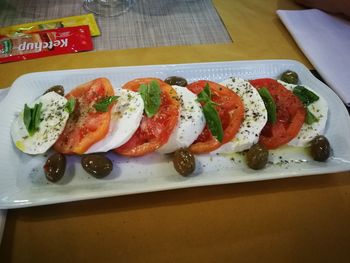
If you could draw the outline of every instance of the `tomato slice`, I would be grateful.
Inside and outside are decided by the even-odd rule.
[[[304,122],[305,116],[305,110],[301,101],[294,94],[279,83],[275,79],[264,78],[249,81],[253,86],[258,89],[265,87],[268,89],[276,104],[276,115],[277,119],[274,124],[268,122],[263,129],[260,135],[259,142],[268,149],[275,149],[287,143],[297,136]]]
[[[211,100],[218,104],[215,106],[221,120],[222,125],[224,133],[223,140],[221,144],[211,133],[207,126],[204,129],[195,142],[190,146],[189,150],[193,153],[197,154],[210,152],[218,148],[223,144],[232,140],[238,131],[243,120],[244,116],[244,106],[239,96],[234,92],[230,89],[217,83],[205,80],[200,80],[190,84],[186,87],[197,95],[202,91],[207,84],[209,84],[212,96]]]
[[[126,83],[122,88],[137,92],[141,84],[147,84],[154,80],[159,83],[161,91],[161,104],[159,110],[153,117],[149,118],[144,114],[139,127],[130,140],[120,147],[116,148],[115,152],[122,155],[132,157],[142,156],[149,153],[153,152],[168,141],[169,138],[178,121],[180,104],[175,90],[168,84],[159,79],[153,78],[139,78]]]
[[[69,154],[82,154],[92,145],[105,137],[108,132],[110,123],[112,104],[107,112],[99,112],[93,107],[95,103],[106,97],[114,95],[114,90],[107,78],[98,78],[87,83],[80,85],[67,94],[65,98],[69,99],[74,98],[76,101],[74,110],[70,115],[64,130],[55,144],[54,149],[60,153]]]

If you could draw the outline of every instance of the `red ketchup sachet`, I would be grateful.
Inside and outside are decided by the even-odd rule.
[[[89,26],[83,26],[60,28],[35,32],[31,33],[21,34],[17,36],[0,36],[0,63],[31,59],[49,56],[92,50],[93,46],[92,38],[90,33]]]

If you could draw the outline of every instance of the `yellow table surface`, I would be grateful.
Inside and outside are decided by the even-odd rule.
[[[259,182],[192,188],[108,198],[46,206],[9,210],[0,251],[0,262],[227,262],[350,262],[350,172]],[[241,60],[276,59],[294,59],[312,67],[295,43],[275,13],[276,9],[301,9],[295,3],[285,0],[213,0],[215,5],[234,42],[229,44],[166,47],[111,51],[79,53],[5,64],[0,64],[0,87],[9,87],[18,76],[31,72],[68,69],[118,66]]]

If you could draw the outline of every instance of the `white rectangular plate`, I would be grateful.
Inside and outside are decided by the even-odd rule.
[[[247,61],[167,65],[88,69],[33,73],[21,76],[13,84],[8,95],[0,105],[0,121],[1,125],[0,134],[0,182],[0,208],[16,208],[104,197],[181,188],[262,180],[318,174],[331,173],[350,170],[350,120],[345,107],[342,102],[333,91],[317,79],[300,63],[288,60],[270,60],[266,61]],[[108,153],[114,164],[114,168],[111,174],[103,179],[96,179],[88,175],[82,168],[79,156],[69,156],[66,173],[63,179],[57,184],[51,183],[46,180],[42,169],[46,156],[29,156],[18,151],[13,145],[10,134],[10,126],[16,114],[22,110],[24,104],[32,101],[49,87],[59,84],[63,85],[67,91],[82,83],[98,77],[108,77],[116,89],[124,83],[135,78],[144,77],[157,77],[163,79],[169,76],[174,75],[185,77],[189,82],[204,79],[220,82],[232,76],[248,79],[267,77],[277,78],[284,71],[289,69],[295,71],[299,74],[301,84],[311,87],[326,99],[329,105],[329,114],[325,134],[329,138],[333,151],[332,157],[326,163],[313,162],[305,150],[293,148],[285,148],[274,151],[270,156],[270,162],[265,169],[258,171],[252,170],[246,167],[243,157],[237,154],[229,156],[205,155],[197,157],[197,167],[194,175],[186,178],[182,177],[174,170],[171,160],[165,155],[153,154],[140,158],[130,159],[122,157],[112,153]]]

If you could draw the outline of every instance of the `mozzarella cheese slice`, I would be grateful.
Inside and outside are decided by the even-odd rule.
[[[245,110],[245,114],[244,119],[234,139],[231,141],[221,146],[215,153],[227,153],[240,152],[250,148],[254,144],[258,142],[260,133],[267,121],[267,111],[264,103],[257,90],[248,82],[240,78],[232,77],[228,79],[220,83],[220,84],[225,86],[229,88],[239,95],[244,105]]]
[[[50,92],[43,95],[28,106],[33,108],[35,104],[42,103],[41,114],[41,120],[38,131],[36,131],[31,137],[29,134],[23,121],[23,110],[14,121],[11,128],[11,135],[16,147],[24,153],[33,154],[41,154],[46,152],[56,141],[61,133],[62,133],[67,121],[69,114],[65,109],[67,99],[60,95],[54,92]]]
[[[110,150],[114,149],[122,145],[128,141],[132,136],[138,128],[143,115],[144,107],[144,103],[140,94],[132,91],[123,89],[116,93],[119,97],[116,104],[113,106],[110,124],[108,133],[105,138],[91,146],[86,152],[87,153],[106,152]]]
[[[205,119],[200,103],[195,100],[197,100],[197,96],[186,88],[174,85],[176,86],[172,86],[176,91],[180,100],[180,111],[179,118],[178,122],[166,144],[165,144],[158,149],[157,152],[164,153],[170,153],[180,148],[190,146],[194,142],[204,129],[206,123]]]
[[[304,147],[309,146],[309,143],[318,135],[323,134],[325,129],[327,120],[328,112],[328,105],[325,99],[316,92],[310,88],[302,84],[302,86],[319,96],[319,100],[316,101],[308,106],[308,110],[319,120],[311,124],[304,123],[301,128],[301,129],[296,137],[287,144],[291,146]],[[286,83],[282,81],[278,81],[284,86],[291,91],[298,85],[290,84]]]

